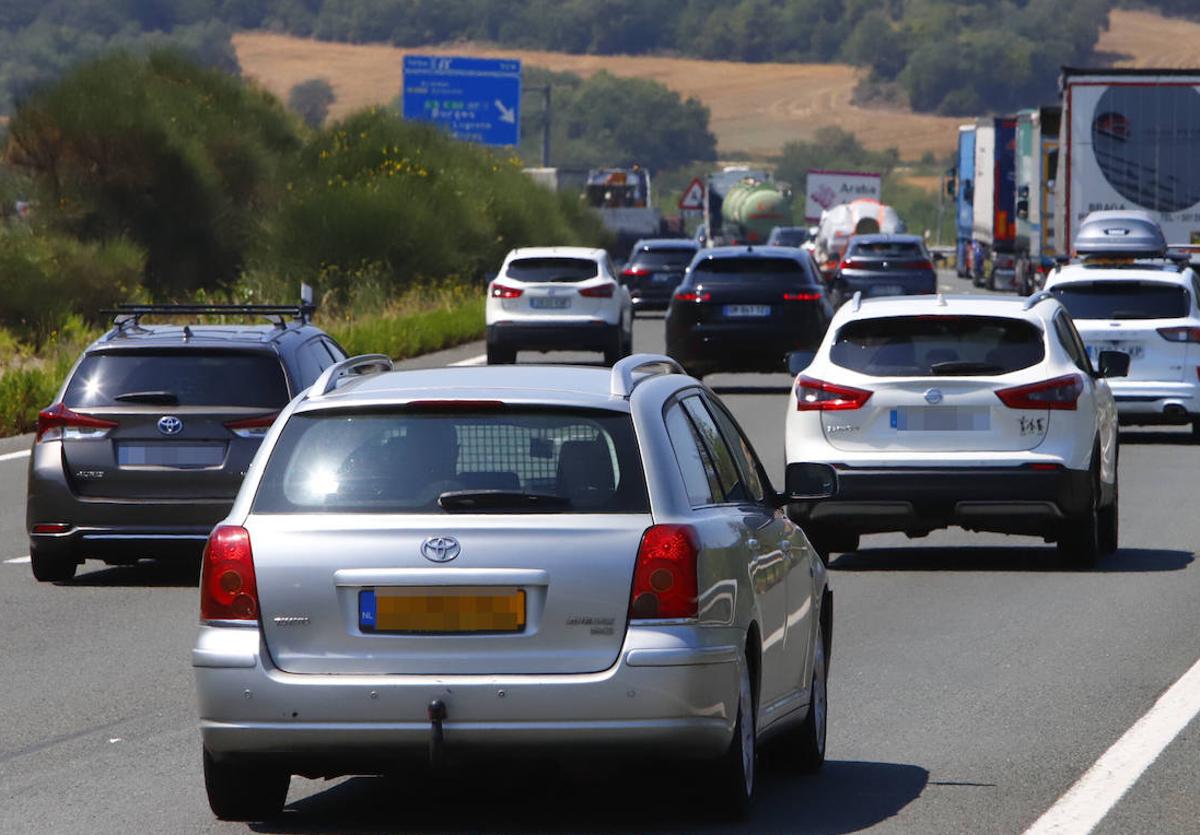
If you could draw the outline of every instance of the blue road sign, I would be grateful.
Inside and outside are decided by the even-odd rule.
[[[407,55],[404,60],[403,113],[405,119],[430,122],[446,130],[458,139],[494,146],[511,146],[519,143],[521,84],[521,64],[519,60]]]

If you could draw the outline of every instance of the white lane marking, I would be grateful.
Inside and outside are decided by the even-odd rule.
[[[943,292],[953,292],[955,289],[955,287],[951,285],[940,285],[939,289]]]
[[[487,362],[487,358],[486,353],[448,364],[451,367],[474,366],[485,365]]]
[[[4,561],[5,564],[29,564],[31,561],[31,556],[24,556],[5,560]]]
[[[29,457],[31,453],[30,449],[10,453],[0,454],[0,462],[20,459]]]
[[[1200,712],[1200,659],[1181,678],[1177,680],[1137,722],[1098,759],[1092,767],[1045,813],[1023,835],[1085,835],[1093,830],[1165,749],[1189,724]]]

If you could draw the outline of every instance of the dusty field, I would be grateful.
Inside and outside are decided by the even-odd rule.
[[[788,140],[810,138],[821,126],[836,125],[854,132],[867,147],[880,149],[896,145],[904,158],[917,158],[929,149],[940,156],[953,150],[959,119],[856,107],[849,104],[859,71],[846,65],[750,64],[650,57],[569,55],[560,53],[498,49],[468,43],[408,50],[426,54],[517,57],[529,64],[587,76],[603,69],[618,75],[654,78],[683,95],[700,98],[712,111],[712,127],[722,151],[756,155],[775,154]],[[335,116],[368,105],[393,101],[400,93],[404,50],[386,46],[327,43],[274,34],[253,32],[235,35],[234,42],[243,71],[277,94],[284,97],[294,84],[313,77],[327,78],[338,96],[331,113]]]
[[[1200,23],[1164,17],[1150,12],[1121,10],[1114,10],[1110,15],[1109,31],[1102,33],[1097,49],[1117,67],[1137,67],[1190,68],[1200,66],[1200,57],[1195,46],[1200,39]]]

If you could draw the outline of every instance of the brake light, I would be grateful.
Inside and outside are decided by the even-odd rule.
[[[1076,410],[1078,399],[1083,391],[1083,383],[1079,375],[1072,374],[1033,384],[999,390],[995,392],[998,398],[1009,408],[1020,409]]]
[[[631,618],[695,618],[698,613],[697,575],[698,541],[693,527],[685,525],[653,525],[644,532],[637,555],[629,612]]]
[[[852,258],[846,258],[838,265],[838,269],[861,269],[866,266],[864,262],[856,260]]]
[[[699,292],[689,290],[676,293],[674,297],[676,300],[686,302],[706,302],[712,299],[711,293],[707,292]]]
[[[57,440],[78,440],[103,439],[111,429],[118,426],[117,422],[76,413],[59,402],[39,412],[38,416],[35,443]]]
[[[520,297],[524,293],[523,289],[501,284],[494,283],[491,288],[491,295],[493,298],[512,299]]]
[[[404,407],[409,410],[438,412],[453,411],[470,412],[503,409],[506,404],[501,400],[435,399],[409,401]]]
[[[869,400],[873,392],[865,390],[833,384],[812,378],[800,376],[796,383],[797,411],[829,411],[852,410],[860,408]]]
[[[1178,327],[1167,327],[1157,329],[1158,334],[1168,341],[1178,343],[1200,343],[1200,328],[1194,327],[1180,326]]]
[[[68,532],[71,528],[71,525],[67,523],[40,523],[32,525],[32,533],[37,534],[60,534]]]
[[[616,285],[612,283],[607,283],[587,288],[583,288],[579,290],[579,295],[590,298],[611,298],[614,293]]]
[[[793,293],[785,292],[783,295],[783,301],[819,301],[822,297],[821,293],[817,292],[801,292]]]
[[[237,436],[243,438],[264,438],[277,417],[279,412],[272,413],[235,421],[227,422],[223,425]]]
[[[622,271],[622,275],[626,277],[643,277],[651,274],[651,270],[642,266],[629,266]]]
[[[911,269],[918,270],[933,270],[934,266],[931,261],[925,260],[915,262],[911,265]]]
[[[202,621],[258,621],[259,605],[250,539],[247,530],[239,526],[222,525],[213,530],[205,547],[202,561],[200,617]]]

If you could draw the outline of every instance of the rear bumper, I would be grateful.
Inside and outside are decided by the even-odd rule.
[[[609,347],[614,329],[617,325],[601,320],[585,320],[572,322],[552,323],[502,322],[487,326],[486,335],[488,344],[500,348],[546,351],[551,350],[569,350],[602,351]]]
[[[203,744],[216,757],[254,757],[281,760],[297,772],[372,773],[406,758],[417,761],[427,756],[432,731],[426,708],[435,699],[445,704],[444,740],[448,752],[536,749],[546,753],[586,748],[638,749],[687,757],[717,757],[729,746],[737,706],[739,650],[732,630],[679,627],[631,628],[617,663],[605,671],[588,674],[515,676],[301,675],[276,670],[256,628],[204,626],[193,653]]]
[[[839,468],[837,499],[793,505],[790,513],[797,522],[831,526],[852,533],[877,533],[897,531],[920,533],[956,525],[971,530],[1054,537],[1065,520],[1090,508],[1092,489],[1090,472],[1066,469],[1045,471],[1016,467],[1012,468],[863,469]]]
[[[1151,382],[1111,380],[1109,384],[1113,392],[1121,422],[1127,424],[1184,424],[1200,414],[1200,385],[1186,382]]]
[[[815,313],[797,321],[746,322],[697,324],[691,326],[673,325],[668,318],[667,333],[667,353],[687,366],[702,366],[706,371],[749,372],[786,371],[786,356],[790,351],[815,348],[824,336],[826,323]]]

